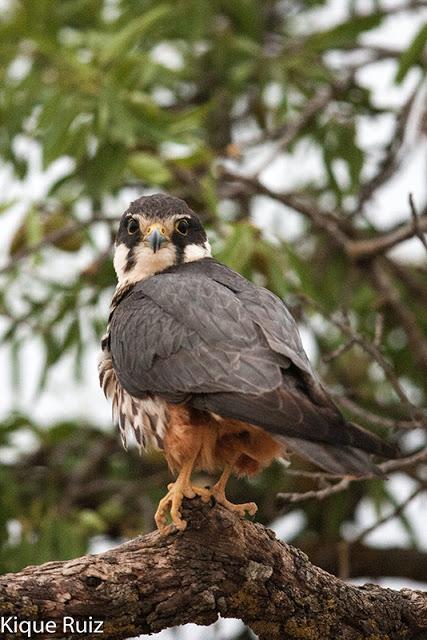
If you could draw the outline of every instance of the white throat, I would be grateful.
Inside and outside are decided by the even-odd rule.
[[[133,253],[132,266],[128,269],[129,261],[129,255],[130,249],[123,244],[121,244],[115,248],[113,264],[117,275],[119,285],[126,283],[135,283],[162,271],[176,264],[177,260],[176,247],[172,244],[168,244],[160,248],[155,254],[150,247],[144,246],[136,247]],[[203,245],[191,244],[185,247],[183,258],[184,263],[196,261],[207,257],[211,257],[211,247],[208,240]]]

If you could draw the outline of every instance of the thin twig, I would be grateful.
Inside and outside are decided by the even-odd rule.
[[[2,267],[0,269],[0,275],[9,271],[15,267],[17,263],[30,256],[36,253],[40,250],[46,247],[64,240],[75,233],[96,223],[101,222],[109,224],[116,224],[119,219],[116,217],[112,218],[99,215],[95,215],[87,220],[71,223],[60,229],[52,232],[46,235],[38,242],[22,250],[13,256],[13,258]]]
[[[398,430],[401,429],[410,430],[423,427],[422,423],[416,420],[407,420],[393,419],[379,415],[368,410],[357,404],[347,397],[333,392],[333,390],[329,390],[329,393],[334,396],[335,401],[341,406],[356,416],[364,420],[373,425],[384,428],[389,428]]]
[[[373,342],[374,346],[379,349],[382,342],[384,326],[384,318],[383,314],[378,313],[376,316],[375,327],[374,341]]]
[[[341,330],[349,340],[358,345],[380,366],[393,389],[402,403],[407,409],[409,414],[415,423],[421,422],[423,425],[427,425],[427,420],[418,407],[415,406],[410,400],[403,389],[392,366],[383,355],[378,347],[371,343],[352,328],[348,319],[340,319],[337,315],[329,316],[325,313],[321,305],[305,294],[297,294],[298,299],[302,302],[310,305],[322,313],[324,317]]]
[[[337,543],[338,561],[338,576],[342,579],[347,581],[350,576],[350,562],[349,545],[346,540],[341,540]]]
[[[325,363],[328,363],[337,358],[344,353],[350,349],[351,349],[354,344],[354,340],[350,339],[337,347],[336,349],[329,353],[323,355],[321,360]]]
[[[266,186],[256,177],[250,177],[236,173],[225,167],[221,167],[221,179],[231,182],[242,185],[245,194],[250,193],[265,195],[276,200],[300,213],[309,219],[315,227],[324,231],[330,236],[332,242],[345,250],[349,240],[342,227],[345,222],[332,214],[321,210],[321,209],[307,198],[298,193],[273,191]]]
[[[331,317],[330,321],[342,331],[347,337],[352,338],[354,343],[359,345],[382,369],[387,379],[401,401],[407,409],[409,413],[414,420],[422,419],[419,409],[412,403],[403,389],[392,366],[389,362],[383,355],[378,347],[368,341],[352,328],[349,322],[343,321],[336,317]]]
[[[313,479],[320,481],[331,480],[338,480],[342,478],[342,475],[338,474],[334,474],[321,471],[309,471],[301,469],[286,468],[286,475],[299,477],[303,477]]]
[[[305,501],[311,499],[322,500],[332,495],[340,492],[346,490],[352,481],[357,478],[346,476],[338,482],[320,490],[313,490],[302,493],[295,492],[283,493],[279,493],[276,498],[278,506],[282,507],[288,504],[293,504]]]
[[[410,295],[412,300],[419,300],[423,303],[427,298],[427,269],[423,267],[416,267],[404,264],[391,259],[390,256],[384,256],[384,263],[387,268],[393,277],[401,281],[407,289]],[[419,271],[421,276],[419,279],[417,276],[417,271]]]
[[[354,216],[359,214],[363,209],[366,202],[370,201],[379,188],[389,181],[393,177],[400,166],[402,158],[400,153],[404,138],[407,124],[418,89],[418,86],[408,98],[397,117],[395,127],[389,142],[384,149],[385,154],[375,174],[368,180],[361,185],[358,201],[351,215]]]
[[[233,190],[231,195],[235,197],[241,193],[243,186],[245,195],[252,193],[265,195],[293,209],[309,219],[315,227],[325,232],[333,243],[341,248],[350,259],[357,261],[373,258],[386,252],[395,246],[415,236],[419,232],[427,232],[427,213],[417,217],[417,229],[414,229],[414,221],[398,225],[392,229],[382,234],[378,234],[372,238],[364,238],[354,239],[355,229],[348,226],[348,220],[322,210],[307,198],[298,193],[273,191],[262,183],[256,176],[246,176],[232,171],[226,167],[221,167],[221,178],[242,187]]]
[[[420,227],[420,219],[414,201],[412,192],[408,194],[410,195],[408,196],[413,225],[414,233],[421,241],[427,252],[427,241],[424,235],[423,231]]]
[[[347,489],[352,482],[366,480],[366,478],[358,478],[351,476],[345,476],[338,482],[320,490],[312,490],[301,493],[296,492],[280,493],[276,496],[278,507],[283,507],[289,504],[293,504],[302,502],[313,499],[322,500],[330,496],[341,492]],[[384,473],[388,473],[401,470],[419,463],[427,461],[427,446],[414,454],[394,460],[388,461],[377,465]]]
[[[384,264],[378,260],[374,260],[370,266],[369,275],[373,285],[381,295],[384,302],[390,306],[405,332],[414,358],[417,363],[427,371],[427,342],[424,334],[419,325],[416,317],[408,306],[401,299],[400,292],[387,272]]]
[[[273,148],[254,173],[252,178],[257,178],[276,158],[280,153],[294,141],[304,128],[306,128],[317,115],[322,112],[325,108],[335,97],[348,88],[353,80],[353,74],[326,86],[322,85],[306,103],[302,112],[296,117],[290,120],[284,128],[277,141],[274,143]]]
[[[362,239],[348,242],[346,248],[348,255],[352,258],[356,260],[364,259],[380,255],[397,245],[423,232],[427,232],[427,214],[417,218],[417,228],[415,231],[413,221],[400,225],[385,233],[368,239]]]
[[[355,544],[363,541],[364,538],[375,530],[382,525],[400,515],[412,500],[422,492],[426,489],[422,486],[418,486],[403,502],[398,505],[388,514],[384,516],[378,520],[370,526],[365,529],[355,538],[351,542],[351,544]]]
[[[385,462],[378,465],[379,467],[384,473],[388,473],[400,470],[407,467],[412,466],[420,462],[427,462],[427,446],[417,452],[408,456],[394,460],[390,460]]]

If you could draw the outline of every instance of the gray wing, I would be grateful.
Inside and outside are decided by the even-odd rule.
[[[117,307],[111,322],[111,348],[114,365],[120,380],[130,393],[136,395],[146,392],[156,393],[180,402],[194,394],[239,391],[256,395],[260,389],[272,389],[281,384],[281,368],[289,367],[289,360],[272,351],[266,342],[261,339],[259,330],[250,318],[233,292],[205,277],[165,274],[152,277],[136,286],[132,293]]]
[[[213,262],[207,270],[181,267],[177,272],[159,274],[139,283],[132,292],[116,309],[111,322],[111,349],[115,370],[122,385],[132,395],[141,396],[148,392],[157,394],[172,402],[186,401],[197,408],[258,425],[280,438],[295,438],[298,444],[301,439],[338,445],[348,445],[383,454],[382,442],[367,432],[346,423],[314,377],[300,341],[296,326],[289,312],[281,301],[268,291],[256,287],[222,265]]]

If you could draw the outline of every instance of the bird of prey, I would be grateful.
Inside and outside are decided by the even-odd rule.
[[[115,246],[114,262],[118,283],[112,302],[107,332],[103,339],[99,369],[101,386],[109,399],[125,446],[127,429],[132,428],[141,449],[151,446],[163,450],[168,465],[177,478],[159,504],[155,517],[158,528],[165,533],[187,527],[180,510],[183,498],[198,495],[207,501],[212,498],[239,514],[255,514],[255,503],[233,505],[225,497],[225,486],[231,473],[241,476],[256,474],[278,457],[287,459],[292,451],[311,461],[324,470],[338,475],[369,476],[378,472],[369,454],[394,458],[395,448],[358,426],[345,420],[318,380],[303,349],[296,323],[284,303],[267,289],[255,285],[213,258],[207,236],[199,218],[183,200],[166,195],[142,196],[130,204],[121,219]],[[192,470],[222,472],[216,484],[210,489],[194,486],[191,481]]]

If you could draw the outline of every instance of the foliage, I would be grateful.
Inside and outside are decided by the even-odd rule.
[[[366,34],[384,23],[390,12],[374,1],[370,13],[358,13],[356,2],[348,2],[347,17],[331,28],[319,28],[311,13],[323,0],[290,2],[243,0],[115,0],[40,0],[36,2],[12,0],[0,17],[1,88],[0,93],[0,153],[13,178],[26,183],[33,170],[29,144],[40,150],[44,170],[52,170],[67,156],[66,168],[53,173],[46,196],[26,198],[5,254],[0,299],[4,343],[12,357],[10,372],[20,393],[20,368],[26,367],[26,345],[35,343],[44,355],[37,391],[42,391],[58,363],[71,355],[70,384],[81,376],[84,356],[102,336],[115,280],[109,250],[117,220],[128,201],[146,191],[164,190],[186,199],[207,224],[216,255],[233,268],[285,298],[311,337],[323,379],[345,401],[341,406],[348,416],[390,439],[399,436],[404,454],[413,452],[402,427],[418,426],[425,394],[426,367],[425,265],[406,264],[374,245],[371,254],[363,253],[363,242],[375,242],[386,234],[366,215],[369,202],[398,169],[410,110],[425,86],[425,24],[406,50],[378,48],[367,44]],[[94,535],[104,534],[117,539],[152,529],[153,508],[168,480],[162,458],[139,459],[133,450],[125,454],[108,424],[90,425],[70,415],[69,422],[46,425],[14,411],[4,418],[0,447],[13,447],[19,432],[31,433],[35,443],[32,453],[21,453],[1,466],[0,570],[15,570],[26,564],[82,554]],[[380,481],[352,484],[346,493],[331,494],[325,502],[301,502],[293,507],[304,510],[305,524],[299,539],[338,540],[364,498],[372,498],[381,514],[396,500]],[[233,483],[234,498],[257,499],[262,522],[271,522],[278,514],[275,493],[319,489],[319,479],[288,475],[276,464],[258,479]],[[363,64],[393,62],[399,84],[411,73],[417,78],[409,101],[398,111],[391,105],[379,107],[357,73]],[[282,157],[301,163],[301,153],[318,155],[320,170],[316,177],[303,170],[293,183],[285,173],[277,190],[267,188],[262,160],[273,151],[266,170]],[[361,145],[357,128],[361,119],[375,124],[385,114],[395,122],[390,138],[381,148],[369,149]],[[415,234],[406,193],[402,193],[400,208],[407,213],[408,237]],[[275,227],[262,212],[273,205],[281,218]],[[296,218],[298,229],[292,242],[287,237],[288,217]],[[5,220],[17,203],[5,200],[0,211]],[[416,543],[410,523],[402,511],[399,515]],[[416,483],[419,471],[415,465],[407,471]],[[412,115],[425,124],[425,113]]]

